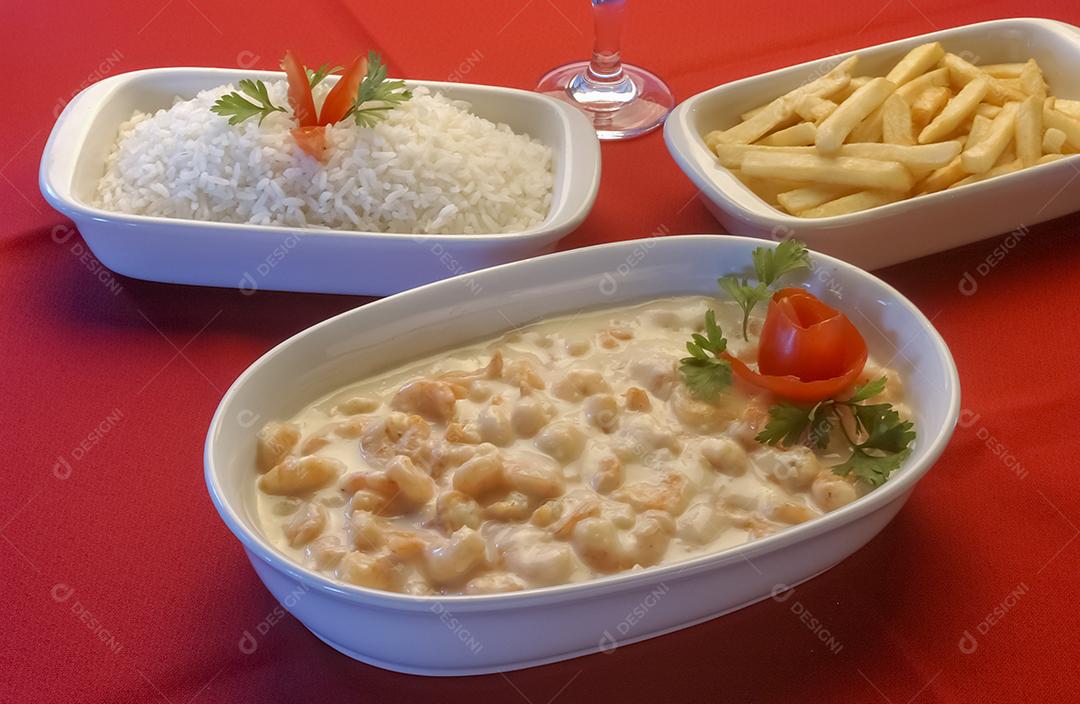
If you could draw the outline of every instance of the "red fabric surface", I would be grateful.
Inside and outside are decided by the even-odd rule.
[[[0,135],[0,328],[4,490],[0,492],[0,551],[4,598],[0,600],[0,701],[86,701],[403,700],[547,702],[709,698],[725,701],[1060,701],[1075,683],[1079,618],[1075,601],[1080,503],[1070,438],[1080,366],[1075,363],[1080,295],[1068,285],[1080,262],[1078,215],[1035,227],[982,277],[978,268],[1004,241],[999,238],[880,272],[932,317],[953,350],[962,378],[966,424],[894,522],[866,547],[780,604],[771,600],[688,630],[615,651],[507,675],[437,680],[388,673],[350,660],[320,643],[289,615],[277,621],[250,656],[238,649],[239,639],[276,608],[208,500],[201,475],[204,429],[224,389],[256,356],[295,332],[364,299],[170,286],[96,274],[80,239],[36,192],[37,162],[57,107],[83,83],[113,72],[168,65],[272,67],[286,46],[306,57],[342,60],[371,45],[388,56],[392,74],[528,87],[550,66],[586,55],[591,28],[585,0],[538,0],[489,3],[307,2],[212,3],[208,0],[14,3],[4,9],[5,129]],[[777,0],[769,4],[632,0],[624,54],[665,76],[680,99],[718,83],[803,60],[938,28],[1009,15],[1039,15],[1079,23],[1080,8],[1063,0],[964,2],[897,0],[827,4]],[[603,182],[594,212],[563,248],[657,234],[719,231],[655,134],[631,143],[603,145]],[[834,654],[798,614],[810,612],[843,647]],[[957,287],[966,271],[977,277],[978,290],[967,297]]]

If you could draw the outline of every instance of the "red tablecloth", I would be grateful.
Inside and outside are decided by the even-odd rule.
[[[550,702],[709,698],[724,701],[1060,701],[1075,688],[1080,622],[1076,601],[1080,501],[1070,435],[1077,411],[1079,295],[1069,285],[1080,265],[1077,215],[1034,228],[983,277],[976,272],[1003,241],[992,240],[881,272],[931,317],[951,346],[961,371],[965,420],[945,454],[894,522],[866,547],[780,604],[772,600],[682,632],[599,655],[507,675],[437,680],[393,674],[355,662],[327,648],[289,616],[282,617],[209,502],[201,476],[204,431],[223,390],[258,354],[308,325],[364,302],[358,298],[229,291],[167,285],[117,278],[118,287],[103,284],[66,221],[46,205],[35,187],[38,158],[55,113],[80,86],[114,72],[169,65],[273,67],[286,46],[310,58],[340,59],[370,45],[387,55],[394,75],[529,87],[546,68],[587,53],[591,28],[585,0],[517,0],[497,3],[307,2],[212,3],[208,0],[114,0],[108,3],[12,3],[4,10],[5,128],[0,135],[0,317],[3,456],[0,526],[3,597],[0,601],[0,701],[58,701],[412,700]],[[1080,8],[1063,0],[949,3],[944,0],[886,0],[840,4],[632,0],[624,54],[666,76],[680,100],[718,83],[791,63],[947,26],[1019,14],[1080,22]],[[604,176],[595,211],[564,247],[665,233],[719,231],[655,134],[635,142],[603,146]],[[269,616],[275,623],[251,655],[240,652],[239,638]],[[803,611],[813,615],[841,646],[837,653],[820,642]],[[957,286],[966,272],[978,277],[975,295],[963,296]]]

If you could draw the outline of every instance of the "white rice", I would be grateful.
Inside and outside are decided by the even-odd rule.
[[[209,221],[419,234],[504,233],[521,231],[539,224],[548,216],[553,181],[551,149],[540,142],[470,113],[468,104],[421,88],[373,128],[358,128],[351,119],[326,128],[330,153],[325,166],[301,151],[288,131],[295,126],[291,111],[271,113],[260,125],[256,116],[236,126],[209,110],[218,97],[235,89],[230,85],[203,92],[152,115],[138,112],[120,127],[118,140],[108,156],[95,203],[100,208],[127,213]],[[273,104],[287,106],[285,81],[267,83]],[[316,103],[321,102],[327,88],[316,88]]]

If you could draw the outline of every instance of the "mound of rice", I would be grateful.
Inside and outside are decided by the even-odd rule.
[[[135,214],[209,221],[419,234],[502,233],[521,231],[541,223],[548,214],[553,183],[551,150],[540,142],[470,113],[468,104],[421,88],[373,128],[358,128],[350,119],[327,128],[329,157],[324,165],[301,151],[288,131],[295,126],[291,111],[271,113],[260,125],[256,116],[234,127],[209,109],[220,96],[235,89],[230,85],[203,92],[152,115],[137,113],[121,126],[117,143],[110,152],[98,188],[96,206],[109,210]],[[275,105],[287,106],[284,80],[266,84]],[[328,88],[316,87],[316,101],[319,105]]]

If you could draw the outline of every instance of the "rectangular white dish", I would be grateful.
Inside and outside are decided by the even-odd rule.
[[[592,206],[599,186],[600,164],[599,144],[590,123],[573,108],[541,94],[501,87],[425,81],[406,81],[410,87],[424,86],[470,104],[474,113],[495,122],[505,122],[516,132],[529,134],[553,149],[554,184],[551,209],[544,223],[520,233],[476,235],[412,235],[205,222],[125,214],[92,207],[92,198],[119,127],[136,110],[149,112],[170,106],[175,96],[193,97],[197,92],[244,78],[271,80],[282,78],[279,72],[208,68],[160,68],[115,75],[88,87],[71,101],[56,122],[40,160],[40,188],[48,203],[73,220],[95,255],[110,269],[126,276],[162,282],[256,289],[352,294],[385,295],[469,271],[522,258],[549,250],[583,221]]]
[[[777,239],[796,237],[812,248],[869,269],[887,266],[1043,222],[1080,209],[1080,158],[1075,156],[973,184],[916,197],[861,212],[818,219],[798,218],[771,207],[721,165],[704,141],[705,133],[737,124],[740,114],[767,102],[820,75],[847,56],[860,55],[856,75],[882,75],[912,47],[937,40],[947,49],[975,63],[1015,62],[1035,58],[1041,66],[1055,96],[1080,99],[1080,28],[1048,19],[1018,18],[984,22],[935,32],[849,52],[734,81],[703,92],[681,103],[667,119],[664,132],[670,154],[699,190],[708,208],[730,233]]]
[[[759,242],[745,238],[699,235],[601,245],[500,266],[472,275],[484,295],[473,296],[456,280],[443,281],[363,306],[314,326],[270,350],[235,381],[222,399],[209,428],[205,453],[205,476],[211,499],[271,593],[318,637],[351,657],[392,670],[429,675],[465,675],[514,669],[565,659],[660,635],[740,608],[825,571],[863,545],[889,522],[946,446],[959,412],[959,379],[948,348],[927,319],[896,290],[854,266],[813,253],[814,269],[802,283],[829,304],[845,311],[864,333],[872,353],[906,375],[907,396],[920,435],[913,453],[882,487],[826,516],[728,550],[678,563],[568,585],[486,596],[412,596],[345,585],[298,565],[271,544],[257,518],[255,483],[255,433],[267,420],[290,417],[312,400],[382,369],[551,316],[682,294],[716,294],[716,276],[741,271]],[[628,624],[627,617],[644,607],[648,613]]]

